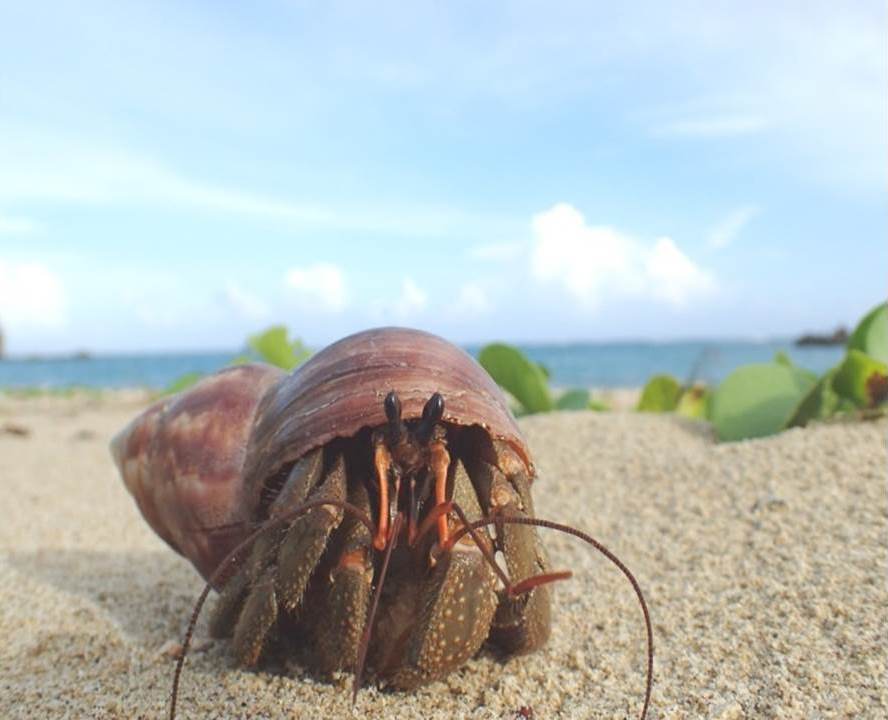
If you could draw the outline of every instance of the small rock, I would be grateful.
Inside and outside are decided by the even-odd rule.
[[[26,426],[14,423],[4,423],[0,428],[0,434],[7,434],[19,437],[29,437],[31,434],[31,430]]]
[[[735,700],[724,703],[715,708],[710,716],[711,720],[745,720],[745,713],[740,703]]]
[[[181,643],[176,640],[167,640],[157,652],[157,656],[172,659],[177,659],[181,656],[183,648]],[[189,653],[198,653],[206,650],[211,646],[212,640],[205,638],[201,639],[194,639],[189,648]]]
[[[160,656],[172,659],[177,659],[181,656],[182,650],[182,644],[175,640],[169,640],[161,646],[157,653]]]

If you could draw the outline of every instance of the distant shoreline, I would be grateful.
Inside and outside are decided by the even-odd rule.
[[[519,345],[529,358],[548,368],[551,384],[558,387],[622,388],[643,386],[652,375],[671,374],[681,382],[699,381],[709,384],[718,383],[737,366],[759,362],[770,362],[777,352],[787,353],[798,364],[819,374],[836,365],[844,349],[837,346],[796,347],[788,339],[784,341],[752,342],[742,341],[689,341],[661,343],[647,341],[633,344],[628,342],[563,345]],[[97,355],[23,359],[13,357],[0,361],[0,388],[64,389],[76,386],[95,388],[146,388],[161,390],[182,376],[191,373],[212,373],[226,366],[241,353],[226,351],[186,354]],[[469,345],[466,350],[476,354],[481,346]]]

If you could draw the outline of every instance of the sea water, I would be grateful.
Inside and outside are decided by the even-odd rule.
[[[525,345],[520,348],[531,358],[547,368],[552,384],[558,387],[639,387],[654,374],[669,373],[683,382],[698,381],[713,384],[723,380],[734,368],[745,364],[771,361],[777,352],[785,352],[800,366],[821,373],[838,363],[845,351],[841,346],[812,347],[796,347],[789,341],[774,340],[765,342],[735,341],[627,342]],[[113,355],[0,360],[0,388],[63,388],[73,386],[100,388],[143,387],[161,389],[188,372],[209,373],[226,366],[244,351],[225,352]],[[467,346],[467,350],[476,356],[481,346]]]

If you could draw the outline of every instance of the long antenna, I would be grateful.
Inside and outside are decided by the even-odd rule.
[[[647,637],[647,673],[644,703],[640,716],[641,720],[645,719],[649,708],[653,678],[653,659],[654,655],[652,626],[649,611],[639,583],[629,569],[617,556],[601,543],[589,535],[569,526],[542,519],[522,517],[498,516],[494,518],[487,517],[470,523],[459,529],[452,537],[451,543],[455,542],[462,536],[487,525],[497,523],[530,525],[552,529],[572,535],[585,541],[599,551],[621,570],[631,584],[639,601],[644,619]],[[527,585],[534,586],[534,577],[520,583],[515,588],[522,586],[521,591],[529,589]],[[540,576],[537,585],[551,580],[545,576]]]

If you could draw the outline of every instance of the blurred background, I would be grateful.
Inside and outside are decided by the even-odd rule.
[[[314,349],[348,333],[376,325],[409,325],[433,331],[474,351],[495,339],[514,343],[547,368],[556,386],[639,387],[655,371],[714,383],[739,364],[768,359],[783,348],[801,365],[821,373],[842,358],[842,345],[795,346],[803,334],[831,336],[838,327],[849,328],[886,294],[886,7],[882,2],[825,3],[636,2],[595,7],[595,3],[224,3],[32,2],[0,6],[0,326],[3,336],[0,387],[165,386],[183,373],[213,371],[241,352],[247,337],[277,323]]]

